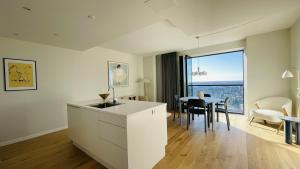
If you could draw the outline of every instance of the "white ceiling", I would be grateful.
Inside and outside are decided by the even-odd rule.
[[[0,36],[11,38],[15,38],[67,48],[83,50],[96,46],[103,42],[119,36],[142,28],[152,23],[156,22],[158,18],[151,9],[147,7],[139,0],[0,0]],[[24,6],[31,8],[31,12],[21,9]],[[94,20],[88,19],[88,15],[93,15],[97,18]],[[16,37],[12,33],[17,33],[20,35]],[[54,32],[59,36],[52,36]]]
[[[207,46],[242,39],[251,35],[286,28],[292,25],[300,15],[300,0],[183,0],[69,0],[0,0],[0,36],[5,37],[24,40],[79,50],[85,50],[95,46],[100,46],[112,49],[140,55],[147,55],[155,53],[178,50],[187,50],[198,46],[195,36],[200,36],[199,46]],[[21,8],[25,6],[31,8],[32,11],[27,11]],[[95,19],[88,19],[88,15],[92,15],[96,17]]]

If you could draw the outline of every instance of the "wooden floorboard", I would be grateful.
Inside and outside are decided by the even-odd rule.
[[[300,169],[300,147],[296,145],[288,145],[283,142],[283,132],[276,134],[276,126],[253,122],[251,126],[248,123],[246,117],[239,115],[230,115],[231,124],[231,130],[227,132],[226,124],[222,115],[221,120],[215,127],[214,133],[210,129],[206,134],[204,131],[203,120],[202,116],[195,118],[191,125],[190,130],[186,130],[185,125],[179,127],[179,120],[173,121],[171,116],[168,120],[168,144],[166,147],[166,156],[153,168],[158,169],[248,169]],[[104,169],[104,167],[75,147],[67,136],[69,130],[64,130],[7,146],[0,147],[0,169]]]

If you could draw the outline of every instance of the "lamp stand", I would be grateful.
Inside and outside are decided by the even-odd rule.
[[[300,99],[300,85],[299,87],[300,83],[299,75],[299,71],[297,68],[297,96],[296,94],[297,100],[297,106],[298,104],[297,109],[297,115],[295,116],[300,117],[300,113],[299,115],[300,109],[300,102],[299,104],[300,100],[299,97]]]
[[[148,96],[146,94],[146,83],[144,83],[144,96]]]

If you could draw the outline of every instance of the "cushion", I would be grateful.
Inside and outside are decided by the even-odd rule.
[[[282,121],[279,117],[283,115],[283,113],[281,111],[268,109],[257,109],[253,111],[253,117],[268,121],[273,122],[280,122]]]

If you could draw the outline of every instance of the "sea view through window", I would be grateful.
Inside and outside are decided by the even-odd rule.
[[[242,51],[237,51],[218,54],[211,55],[207,56],[191,57],[187,59],[187,92],[188,96],[197,96],[197,94],[200,90],[206,94],[209,94],[213,97],[223,99],[229,96],[229,112],[244,114],[244,63],[243,59],[244,55],[244,51],[240,50]]]

